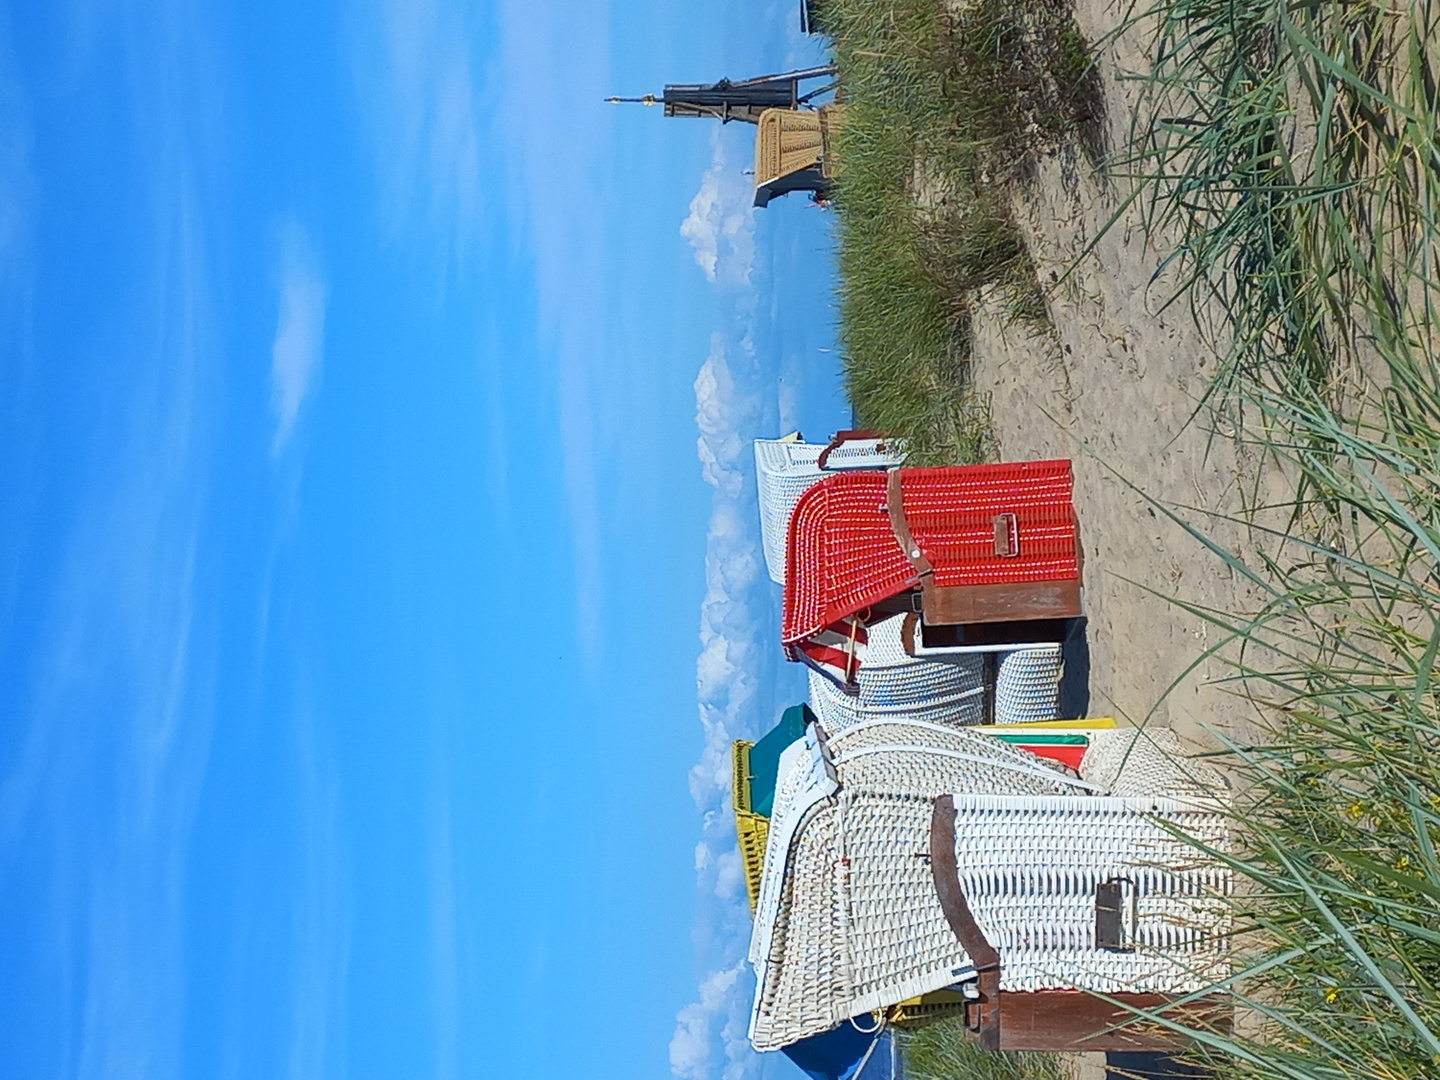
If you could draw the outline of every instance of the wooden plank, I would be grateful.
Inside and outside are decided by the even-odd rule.
[[[1082,991],[1046,991],[1029,993],[1000,992],[1000,1049],[1044,1051],[1167,1051],[1185,1048],[1189,1038],[1141,1020],[1113,1031],[1114,1026],[1135,1019],[1129,1010]],[[1131,1007],[1153,1011],[1164,1011],[1169,1018],[1188,1025],[1228,1031],[1230,1014],[1225,1006],[1207,1000],[1165,1009],[1171,999],[1161,994],[1129,994],[1107,995]]]
[[[1080,579],[1054,581],[984,585],[939,587],[930,584],[931,577],[923,578],[922,600],[924,621],[928,624],[966,624],[1073,618],[1082,615]]]

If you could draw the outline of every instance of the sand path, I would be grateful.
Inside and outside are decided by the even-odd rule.
[[[983,305],[976,323],[975,376],[979,390],[991,396],[994,424],[1004,460],[1067,456],[1075,461],[1076,499],[1086,556],[1090,713],[1167,724],[1198,745],[1207,726],[1240,733],[1250,712],[1225,683],[1229,671],[1218,659],[1196,661],[1224,635],[1174,601],[1228,611],[1249,610],[1256,599],[1244,582],[1132,488],[1175,508],[1231,550],[1248,554],[1254,546],[1245,528],[1209,515],[1233,515],[1240,509],[1241,484],[1254,473],[1254,463],[1195,412],[1217,362],[1183,302],[1161,311],[1175,289],[1172,275],[1154,276],[1163,256],[1132,209],[1094,243],[1120,201],[1121,193],[1100,183],[1084,158],[1068,150],[1042,160],[1035,183],[1017,200],[1017,216],[1048,292],[1055,337],[1034,336],[1023,326],[1006,323],[998,296]],[[1131,106],[1117,73],[1143,67],[1139,38],[1134,34],[1111,43],[1098,58],[1106,96],[1110,146],[1123,145]],[[1116,10],[1100,0],[1078,0],[1076,18],[1089,41],[1101,40],[1117,22]]]

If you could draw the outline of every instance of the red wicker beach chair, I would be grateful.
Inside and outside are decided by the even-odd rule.
[[[961,627],[926,637],[926,644],[989,645],[1055,640],[1056,624],[1081,615],[1081,552],[1072,497],[1071,465],[1067,459],[944,468],[907,468],[831,475],[808,490],[797,503],[789,525],[782,639],[791,658],[822,665],[851,682],[863,654],[866,621],[901,610],[920,612],[922,629]]]

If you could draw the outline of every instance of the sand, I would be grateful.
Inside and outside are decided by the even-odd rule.
[[[1047,291],[1054,336],[1039,335],[1005,319],[1001,296],[987,298],[976,321],[975,380],[989,397],[1003,460],[1066,456],[1074,460],[1076,503],[1084,544],[1090,713],[1171,726],[1196,747],[1209,743],[1206,728],[1242,734],[1251,712],[1226,681],[1229,671],[1220,660],[1203,657],[1224,635],[1180,604],[1237,612],[1255,607],[1254,589],[1144,498],[1172,508],[1228,549],[1253,557],[1254,541],[1245,528],[1224,518],[1239,512],[1241,485],[1254,476],[1255,463],[1197,407],[1217,363],[1185,301],[1162,310],[1176,288],[1173,275],[1155,276],[1164,248],[1145,234],[1138,211],[1128,211],[1084,254],[1120,203],[1121,192],[1100,182],[1084,157],[1072,148],[1041,160],[1036,178],[1016,200],[1016,215]],[[1144,67],[1136,34],[1111,43],[1097,59],[1105,91],[1110,146],[1123,145],[1132,107],[1117,73]],[[1088,40],[1099,41],[1116,25],[1116,9],[1100,0],[1079,0],[1075,16]]]
[[[1206,651],[1222,645],[1225,634],[1186,606],[1231,613],[1251,612],[1257,605],[1256,590],[1149,500],[1167,507],[1252,564],[1259,539],[1233,518],[1241,511],[1243,486],[1256,486],[1257,464],[1199,405],[1217,364],[1215,347],[1201,333],[1186,301],[1165,308],[1177,288],[1173,274],[1156,274],[1168,247],[1164,237],[1149,237],[1133,208],[1099,236],[1123,199],[1123,191],[1100,180],[1078,149],[1070,148],[1040,160],[1036,178],[1015,198],[1015,213],[1046,291],[1054,336],[1006,320],[1003,295],[985,297],[975,320],[974,378],[979,392],[988,395],[1002,460],[1070,457],[1075,469],[1075,497],[1085,555],[1086,648],[1066,662],[1088,670],[1088,714],[1172,727],[1196,752],[1215,747],[1215,732],[1244,738],[1255,714],[1228,680],[1232,669]],[[1109,41],[1097,59],[1105,94],[1109,147],[1125,145],[1132,105],[1120,72],[1144,70],[1143,30]],[[1076,0],[1076,20],[1089,42],[1103,41],[1119,23],[1119,10],[1104,0]],[[1104,1054],[1067,1054],[1063,1070],[1076,1080],[1104,1080]]]

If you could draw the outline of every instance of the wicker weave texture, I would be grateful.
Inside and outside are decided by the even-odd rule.
[[[904,650],[900,635],[904,617],[895,616],[871,625],[865,662],[858,671],[856,693],[849,693],[830,678],[812,669],[810,673],[810,704],[829,732],[834,734],[870,719],[899,716],[945,724],[968,725],[984,723],[984,659],[980,656],[961,656],[941,661],[911,657]]]
[[[807,110],[771,108],[762,112],[757,125],[755,148],[755,181],[758,186],[819,163],[822,155],[822,136],[819,112]]]
[[[747,898],[751,912],[755,911],[757,905],[765,851],[767,847],[769,820],[761,815],[746,811],[736,810],[735,815],[738,846],[745,875]]]
[[[915,540],[934,567],[934,582],[942,587],[1077,579],[1079,570],[1070,462],[1060,460],[932,469],[901,469],[904,513]],[[827,477],[802,494],[792,514],[786,543],[786,564],[795,570],[786,580],[782,642],[792,645],[834,622],[907,589],[915,580],[914,570],[897,543],[887,509],[886,476],[861,472]],[[1019,554],[1003,558],[995,556],[994,517],[1002,513],[1016,514]]]
[[[949,985],[968,967],[968,960],[938,906],[927,861],[915,855],[928,851],[931,806],[935,795],[951,789],[1053,794],[1066,789],[1065,779],[1028,754],[969,731],[914,722],[871,721],[834,737],[828,747],[842,791],[821,803],[807,802],[803,793],[816,789],[811,762],[800,761],[781,783],[767,852],[751,958],[757,967],[758,988],[751,1035],[758,1049],[773,1049],[824,1030],[851,1016]],[[791,829],[785,819],[794,814],[801,819]]]
[[[1038,799],[972,795],[956,797],[956,849],[962,887],[977,923],[1002,956],[1002,990],[1082,989],[1106,993],[1130,992],[1189,993],[1210,984],[1223,973],[1225,921],[1216,899],[1229,891],[1229,873],[1217,862],[1201,858],[1195,849],[1160,825],[1163,820],[1206,844],[1223,847],[1226,837],[1224,817],[1175,800],[1102,797]],[[1134,951],[1109,951],[1095,947],[1096,886],[1119,878],[1135,893]]]
[[[1177,735],[1169,728],[1115,728],[1090,732],[1090,744],[1081,767],[1081,775],[1107,794],[1126,797],[1183,799],[1202,805],[1211,805],[1227,791],[1221,774],[1203,761],[1188,756]]]
[[[783,585],[785,578],[785,548],[789,522],[796,504],[804,492],[832,471],[859,469],[880,469],[899,464],[904,458],[895,443],[874,439],[845,441],[834,449],[827,460],[827,471],[821,471],[817,463],[826,446],[790,440],[755,440],[754,446],[764,554],[771,580]]]
[[[847,1018],[946,986],[967,975],[969,963],[940,909],[926,858],[934,797],[950,792],[957,805],[957,853],[964,889],[979,923],[1001,953],[1003,987],[1018,990],[1057,988],[1189,992],[1213,978],[1223,967],[1224,922],[1213,898],[1229,891],[1228,874],[1165,831],[1152,814],[1211,844],[1224,845],[1224,816],[1192,801],[1102,797],[1032,755],[973,730],[910,720],[872,719],[836,734],[825,747],[838,789],[827,786],[814,756],[797,761],[780,782],[751,950],[758,982],[750,1036],[758,1049],[774,1049],[827,1029]],[[1118,877],[1135,894],[1134,952],[1108,952],[1094,947],[1095,886]],[[1162,779],[1152,763],[1142,775],[1153,785]]]
[[[1060,646],[1043,646],[1012,651],[1001,655],[998,660],[995,687],[994,722],[1000,725],[1026,723],[1053,719],[1057,716],[1062,665]]]

